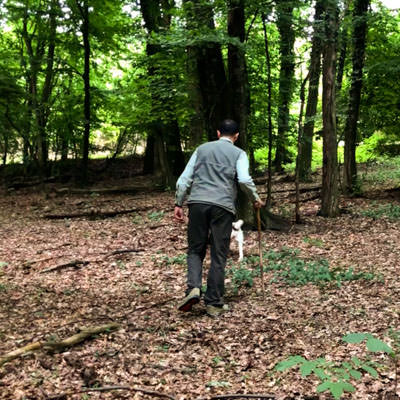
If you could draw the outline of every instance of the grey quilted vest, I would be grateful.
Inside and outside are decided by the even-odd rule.
[[[200,203],[217,205],[235,214],[236,210],[237,186],[236,163],[240,155],[243,151],[227,140],[224,139],[206,143],[197,148],[197,155],[190,195],[188,199],[188,203]]]

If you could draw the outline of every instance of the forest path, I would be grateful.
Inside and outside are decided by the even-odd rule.
[[[84,386],[135,385],[170,394],[181,400],[226,393],[273,393],[277,399],[299,398],[303,395],[315,396],[316,379],[301,377],[298,372],[278,373],[273,371],[275,364],[291,355],[302,355],[308,359],[326,356],[340,361],[365,354],[364,345],[345,345],[340,338],[348,332],[369,332],[383,339],[390,326],[399,330],[400,290],[400,223],[384,219],[374,220],[359,214],[371,201],[360,199],[343,199],[341,206],[350,211],[339,218],[330,220],[316,216],[319,205],[312,201],[303,205],[304,224],[290,233],[262,232],[264,250],[298,249],[299,257],[316,260],[327,259],[331,269],[345,270],[352,265],[357,272],[374,273],[373,280],[360,279],[340,284],[293,286],[281,280],[272,284],[273,270],[266,273],[266,300],[262,301],[259,278],[255,278],[254,287],[242,287],[235,293],[232,275],[227,273],[227,299],[233,309],[217,321],[206,316],[204,305],[200,304],[192,314],[177,313],[176,306],[185,289],[186,226],[172,222],[173,195],[167,192],[136,195],[84,195],[47,196],[26,190],[0,196],[0,236],[0,355],[38,340],[62,339],[75,333],[78,328],[116,322],[121,324],[121,329],[86,342],[61,353],[50,354],[38,352],[4,365],[0,371],[0,399],[45,398],[43,393],[54,394]],[[70,211],[127,209],[147,206],[150,210],[104,219],[84,219],[48,220],[41,218],[44,214]],[[367,375],[356,383],[357,390],[352,399],[375,399],[393,386],[394,370],[386,369],[376,381]],[[90,399],[124,398],[147,399],[145,393],[90,393]],[[245,240],[245,255],[257,254],[257,232],[247,232]],[[63,268],[58,272],[40,273],[45,269],[74,260],[89,261],[87,265]],[[232,252],[233,261],[237,259],[237,251]],[[69,398],[81,399],[83,395],[76,395]],[[125,249],[132,252],[114,254]]]

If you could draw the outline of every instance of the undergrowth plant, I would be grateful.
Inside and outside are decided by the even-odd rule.
[[[340,287],[342,282],[346,281],[365,280],[372,280],[379,277],[373,273],[369,273],[361,271],[357,272],[352,266],[346,269],[340,268],[331,268],[327,259],[305,259],[300,257],[300,251],[296,249],[282,248],[280,252],[271,250],[264,253],[263,257],[264,261],[264,271],[273,273],[272,282],[279,283],[284,283],[293,286],[302,286],[310,283],[322,286],[329,284],[335,284]],[[259,259],[258,255],[257,256],[245,257],[241,263],[232,265],[228,272],[231,278],[233,293],[237,293],[239,288],[244,286],[251,287],[255,276],[260,276]]]
[[[388,204],[378,206],[374,206],[374,205],[370,208],[361,212],[362,215],[373,218],[374,219],[378,219],[384,217],[385,217],[393,221],[395,220],[399,220],[400,218],[400,206],[395,204],[390,203]]]
[[[306,377],[313,375],[321,381],[315,390],[319,393],[326,392],[330,392],[335,399],[340,399],[345,392],[353,393],[356,389],[353,384],[355,380],[360,380],[364,374],[368,374],[375,378],[379,376],[377,369],[383,366],[373,361],[367,355],[363,360],[357,357],[353,357],[349,360],[343,361],[329,361],[324,357],[312,360],[308,360],[301,356],[296,355],[280,362],[275,366],[275,370],[282,372],[295,367],[299,368],[302,377]],[[394,363],[396,374],[395,391],[397,388],[397,377],[398,351],[400,340],[400,332],[390,331],[389,334],[393,339],[396,344],[397,350],[393,350],[388,344],[368,333],[351,333],[341,338],[345,342],[355,344],[359,344],[366,340],[366,350],[369,352],[382,352],[388,355]]]

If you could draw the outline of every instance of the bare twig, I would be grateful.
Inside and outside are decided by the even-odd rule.
[[[220,395],[209,397],[203,397],[195,399],[197,400],[218,400],[237,399],[249,399],[270,400],[274,400],[275,398],[276,397],[270,394],[226,394],[224,395]]]
[[[139,207],[131,209],[119,210],[105,211],[97,210],[93,210],[75,213],[67,214],[47,214],[43,215],[43,218],[48,219],[63,219],[87,217],[94,218],[109,218],[114,217],[118,215],[128,214],[140,211],[144,211],[148,210],[153,207]]]
[[[89,264],[89,261],[85,260],[73,260],[66,263],[61,264],[51,267],[48,268],[41,271],[40,272],[40,273],[44,273],[57,271],[70,267],[79,268],[77,267],[83,266]]]
[[[152,396],[162,398],[166,398],[172,400],[176,400],[176,398],[171,395],[164,393],[159,392],[144,388],[138,387],[133,387],[126,385],[118,385],[114,386],[109,386],[83,389],[78,391],[70,391],[54,395],[47,396],[46,400],[60,400],[72,395],[77,394],[93,392],[103,392],[117,390],[125,390],[135,392],[140,392]]]

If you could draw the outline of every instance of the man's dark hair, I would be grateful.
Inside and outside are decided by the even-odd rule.
[[[218,131],[219,130],[221,135],[227,135],[232,136],[239,132],[239,127],[237,123],[234,120],[230,119],[225,119],[220,123],[219,127]]]

